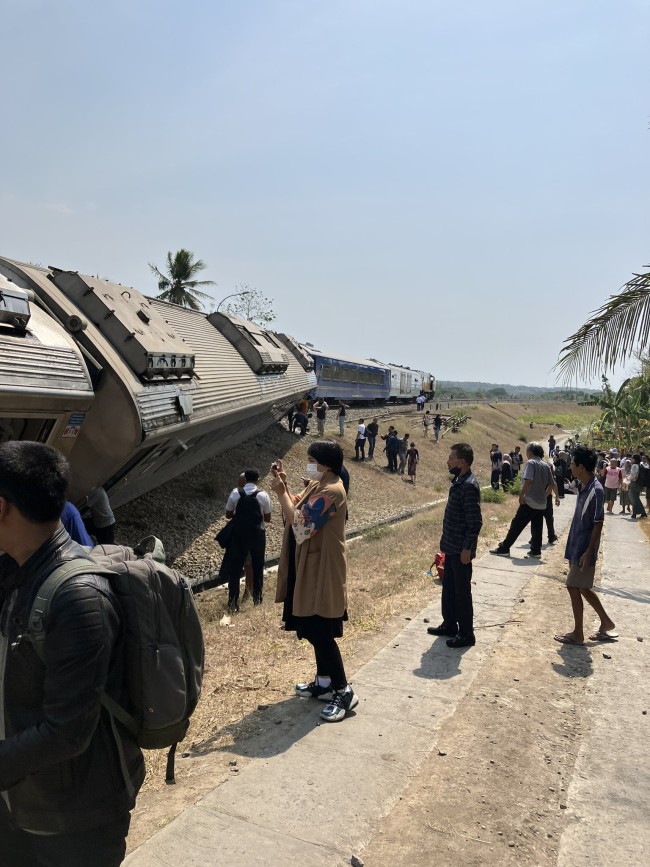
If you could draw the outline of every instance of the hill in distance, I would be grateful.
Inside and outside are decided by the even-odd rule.
[[[476,397],[481,396],[485,397],[538,398],[544,398],[560,400],[576,400],[576,389],[557,387],[542,387],[493,383],[473,381],[457,381],[437,380],[437,393],[440,397],[444,394],[453,393],[455,397]],[[592,396],[601,394],[599,390],[580,388],[577,392],[578,399],[587,399]]]

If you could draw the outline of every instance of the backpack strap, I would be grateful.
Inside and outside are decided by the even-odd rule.
[[[60,587],[69,579],[78,575],[96,574],[109,576],[115,574],[112,570],[100,567],[91,560],[77,558],[66,563],[55,569],[43,582],[32,605],[28,621],[28,633],[35,651],[40,660],[44,662],[44,644],[46,633],[46,626],[52,602]],[[134,797],[135,791],[129,773],[121,740],[115,724],[115,718],[137,739],[137,729],[131,716],[104,691],[100,700],[103,707],[108,711],[112,733],[114,738],[124,782],[130,797]],[[155,540],[155,537],[147,537]]]
[[[53,570],[40,586],[31,608],[28,620],[28,633],[39,659],[43,662],[44,656],[43,646],[45,639],[45,627],[53,599],[60,587],[70,578],[78,575],[89,574],[107,574],[109,570],[100,567],[91,560],[77,558],[65,563]]]

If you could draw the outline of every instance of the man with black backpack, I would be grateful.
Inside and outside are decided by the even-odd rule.
[[[263,592],[263,577],[266,536],[264,524],[271,521],[271,502],[268,494],[256,486],[260,475],[258,468],[249,468],[244,471],[245,483],[243,488],[236,488],[231,492],[226,505],[226,517],[232,521],[232,529],[220,570],[220,578],[228,581],[229,595],[228,607],[231,614],[239,610],[239,595],[241,574],[248,555],[250,555],[253,572],[253,605],[261,604]]]
[[[125,703],[123,674],[124,660],[120,607],[110,583],[79,545],[72,541],[59,521],[65,501],[69,475],[67,460],[53,448],[36,442],[11,441],[0,444],[0,549],[3,553],[0,573],[0,862],[15,867],[45,864],[60,867],[92,863],[94,867],[117,867],[124,859],[131,810],[144,777],[143,756],[134,738],[102,705],[105,694],[119,704]],[[88,558],[87,571],[76,570],[60,587],[48,608],[47,628],[41,652],[30,639],[31,613],[43,582],[63,564]]]

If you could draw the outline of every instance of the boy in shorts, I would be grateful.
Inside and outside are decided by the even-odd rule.
[[[570,596],[574,619],[574,628],[571,632],[555,635],[555,640],[563,644],[584,645],[583,617],[584,599],[595,610],[601,620],[597,631],[588,637],[593,641],[613,641],[619,637],[614,631],[615,625],[606,613],[600,600],[593,590],[596,561],[604,518],[604,490],[595,476],[597,455],[591,450],[579,445],[574,451],[571,463],[571,471],[580,487],[564,557],[570,562],[566,585]]]

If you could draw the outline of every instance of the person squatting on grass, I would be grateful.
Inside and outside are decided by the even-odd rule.
[[[316,662],[316,676],[312,682],[296,684],[295,694],[303,698],[315,698],[328,703],[319,714],[327,722],[339,721],[358,704],[358,698],[348,683],[337,639],[343,636],[343,622],[348,619],[347,610],[345,529],[346,509],[346,495],[341,477],[343,458],[342,448],[334,441],[325,439],[313,442],[309,448],[306,475],[310,481],[300,495],[291,496],[281,461],[276,461],[271,468],[271,486],[278,497],[286,522],[278,570],[276,602],[284,604],[282,618],[285,630],[296,632],[298,639],[305,639],[313,645]]]
[[[447,647],[460,648],[475,645],[471,584],[472,574],[472,559],[476,556],[477,542],[482,525],[480,486],[476,476],[470,471],[474,455],[471,446],[465,443],[457,443],[451,447],[447,463],[450,473],[454,476],[444,514],[440,551],[445,554],[442,594],[442,623],[437,627],[428,627],[428,634],[439,636],[448,636]]]
[[[580,488],[564,555],[570,565],[566,583],[571,601],[575,627],[571,632],[555,635],[555,640],[563,644],[580,645],[584,644],[584,629],[583,625],[584,599],[595,610],[600,619],[599,628],[589,639],[596,641],[613,641],[619,636],[613,632],[615,625],[606,613],[600,600],[593,590],[596,562],[604,519],[604,490],[595,476],[596,453],[580,445],[574,451],[571,466],[571,471]]]

